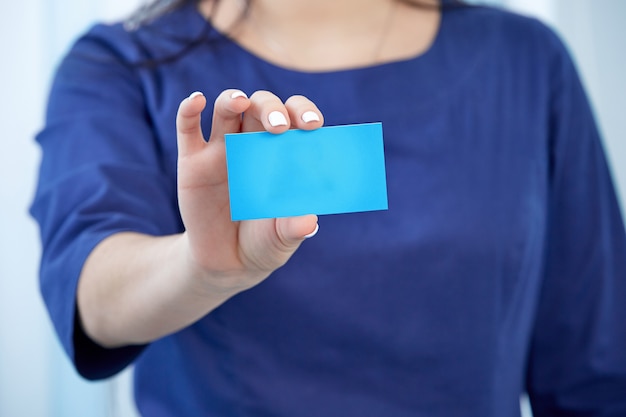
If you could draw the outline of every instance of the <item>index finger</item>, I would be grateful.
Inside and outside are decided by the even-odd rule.
[[[200,124],[201,118],[201,113],[206,106],[206,100],[201,92],[194,92],[187,98],[180,103],[176,120],[178,150],[179,156],[183,157],[196,152],[204,147],[205,143]]]

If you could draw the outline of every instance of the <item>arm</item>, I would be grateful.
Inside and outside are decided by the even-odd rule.
[[[561,48],[554,70],[551,122],[551,166],[548,228],[544,279],[529,360],[527,386],[535,417],[571,416],[618,417],[626,414],[626,233],[599,136],[584,92],[572,63],[565,51]]]
[[[40,273],[40,290],[60,342],[79,373],[87,379],[107,378],[133,361],[145,346],[136,343],[146,342],[181,327],[210,310],[233,294],[257,282],[289,257],[285,253],[265,264],[239,256],[237,264],[214,264],[209,259],[222,259],[223,252],[208,253],[203,245],[216,236],[215,247],[221,251],[227,236],[230,250],[241,249],[241,253],[251,257],[255,248],[269,241],[250,244],[250,236],[270,228],[270,235],[288,240],[285,244],[292,250],[315,225],[314,215],[297,221],[295,230],[289,220],[225,223],[226,212],[219,218],[208,216],[207,208],[225,194],[206,195],[194,181],[206,180],[207,166],[212,156],[223,163],[214,171],[224,173],[224,162],[219,150],[224,131],[268,129],[276,133],[289,126],[272,127],[257,120],[270,108],[284,112],[291,126],[310,129],[322,126],[322,121],[303,124],[295,113],[302,103],[312,106],[309,100],[296,97],[283,104],[270,94],[258,93],[249,99],[236,97],[234,111],[244,111],[246,116],[219,118],[228,109],[216,110],[211,145],[202,141],[198,124],[205,101],[201,96],[182,104],[191,112],[178,118],[191,123],[179,125],[182,150],[188,155],[180,160],[179,179],[187,173],[187,179],[177,188],[175,165],[170,163],[169,138],[176,139],[175,129],[157,129],[155,117],[167,117],[173,128],[175,111],[170,103],[155,113],[145,89],[151,87],[152,74],[135,63],[145,58],[121,27],[97,26],[77,42],[58,68],[49,98],[45,128],[36,136],[43,152],[37,187],[30,210],[39,224],[42,246]],[[172,309],[187,307],[189,293],[192,297],[205,297],[202,305],[171,319]],[[216,283],[209,278],[224,277],[227,271],[236,280]],[[205,295],[215,284],[223,291],[220,297]],[[168,83],[175,97],[180,83],[173,81]],[[224,176],[212,179],[225,190]],[[179,282],[178,292],[172,297],[172,282]],[[165,329],[158,326],[163,315],[167,317]],[[224,235],[223,225],[230,226],[231,234]],[[225,94],[219,103],[231,103]],[[111,323],[122,328],[108,328]],[[171,298],[157,299],[161,294]],[[289,240],[295,232],[299,237]]]
[[[211,138],[206,143],[200,129],[200,114],[206,103],[202,95],[194,95],[181,103],[177,119],[179,154],[178,190],[180,211],[187,232],[163,237],[155,237],[134,233],[119,233],[111,236],[98,245],[90,255],[80,276],[77,295],[78,309],[85,333],[102,346],[111,347],[147,343],[191,324],[237,293],[257,284],[286,262],[307,235],[316,230],[316,216],[236,222],[230,220],[224,144],[224,133],[264,129],[276,133],[284,132],[290,125],[271,126],[268,118],[269,112],[280,111],[293,127],[309,129],[321,126],[321,121],[303,122],[301,115],[308,110],[320,111],[304,97],[295,97],[282,104],[278,98],[267,92],[256,92],[250,99],[236,95],[232,90],[223,92],[216,101]]]

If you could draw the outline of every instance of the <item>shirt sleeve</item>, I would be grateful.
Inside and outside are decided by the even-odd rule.
[[[535,417],[573,416],[608,417],[626,416],[626,237],[623,220],[591,109],[572,61],[560,41],[552,36],[553,53],[550,127],[550,164],[549,224],[547,234],[544,281],[538,307],[528,367],[527,388]]]
[[[181,227],[176,201],[175,174],[165,172],[162,151],[158,144],[145,102],[137,66],[125,61],[123,47],[92,31],[77,42],[59,66],[50,94],[45,126],[37,138],[43,152],[36,193],[30,211],[40,226],[42,253],[40,269],[40,289],[51,319],[64,348],[80,374],[89,379],[108,377],[123,369],[141,352],[143,346],[132,346],[115,349],[102,348],[88,338],[81,328],[76,306],[76,286],[85,260],[94,247],[105,238],[116,232],[131,231],[154,235],[164,235],[179,232]],[[115,32],[101,27],[100,33]],[[120,28],[117,36],[127,36]]]

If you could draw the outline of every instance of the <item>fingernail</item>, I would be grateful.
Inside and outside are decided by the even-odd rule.
[[[305,240],[306,239],[310,238],[316,235],[319,230],[319,224],[316,224],[314,231],[304,236]]]
[[[315,122],[319,122],[320,120],[318,114],[312,111],[307,111],[303,113],[301,117],[304,122],[307,123],[315,121]]]
[[[193,100],[195,97],[199,96],[203,96],[203,93],[199,91],[195,91],[197,92],[193,92],[188,98],[188,100]]]
[[[241,97],[248,98],[248,97],[243,91],[237,90],[238,91],[234,91],[231,95],[231,99],[235,99],[239,97]]]
[[[272,127],[285,126],[287,125],[287,121],[285,117],[281,112],[277,111],[272,111],[268,116],[268,120],[270,124]]]

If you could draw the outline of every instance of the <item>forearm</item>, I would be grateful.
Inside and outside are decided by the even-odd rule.
[[[162,237],[155,237],[133,233],[120,233],[111,236],[97,246],[87,260],[80,277],[77,293],[78,310],[85,332],[96,342],[106,347],[146,343],[176,331],[194,322],[220,305],[239,291],[223,285],[210,285],[206,277],[193,267],[188,255],[185,234]],[[219,283],[224,281],[224,277],[213,281]],[[215,278],[220,278],[216,272]]]

